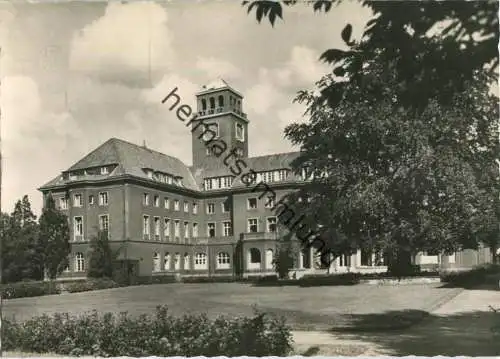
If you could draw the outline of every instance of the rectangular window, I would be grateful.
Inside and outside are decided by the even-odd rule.
[[[174,220],[174,234],[175,238],[180,238],[180,221],[178,220]]]
[[[149,216],[145,215],[143,217],[143,237],[144,239],[149,240],[150,232],[150,221]]]
[[[240,141],[244,141],[244,128],[242,124],[238,123],[236,123],[236,139]]]
[[[64,210],[68,209],[68,202],[67,198],[60,198],[60,203],[59,201],[60,209]]]
[[[276,232],[276,229],[277,221],[276,217],[268,217],[267,220],[267,232]]]
[[[179,211],[180,209],[180,201],[178,200],[174,200],[174,209],[175,211]]]
[[[192,234],[193,238],[197,238],[198,236],[198,225],[197,223],[193,223],[192,226]]]
[[[74,217],[74,232],[75,240],[79,240],[78,239],[82,240],[83,234],[83,217],[78,216],[80,217]]]
[[[109,173],[109,171],[108,167],[101,167],[100,170],[101,175],[105,175]]]
[[[208,156],[212,156],[213,152],[211,148],[209,147],[207,147],[206,150],[206,155]]]
[[[83,205],[83,199],[82,194],[75,194],[74,197],[73,206],[76,207],[82,207]]]
[[[159,196],[155,195],[154,198],[154,205],[155,207],[159,207],[160,203],[159,200]]]
[[[170,203],[169,198],[165,197],[164,200],[164,208],[166,209],[170,209]]]
[[[100,192],[99,195],[99,204],[100,206],[104,206],[108,205],[108,192]]]
[[[198,203],[194,202],[193,201],[192,208],[192,212],[193,214],[197,214],[198,212]]]
[[[208,237],[215,237],[216,234],[215,223],[211,222],[212,223],[207,223],[207,233]]]
[[[233,178],[231,176],[227,176],[222,178],[221,188],[230,188],[232,185]]]
[[[184,222],[184,238],[189,238],[189,222]]]
[[[148,206],[149,204],[149,194],[145,193],[143,195],[143,205]]]
[[[189,213],[189,203],[185,201],[184,204],[184,211],[185,213]]]
[[[229,199],[223,202],[222,203],[222,212],[226,213],[230,212],[230,201]]]
[[[211,179],[204,179],[204,189],[207,190],[211,190],[212,188],[212,183]]]
[[[265,204],[265,208],[274,208],[275,206],[275,196],[269,196],[268,195],[267,200]]]
[[[279,175],[278,173],[279,181],[285,181],[287,179],[288,175],[288,170],[284,169],[280,170],[279,171]]]
[[[166,239],[170,237],[170,219],[168,218],[164,218],[164,238]]]
[[[108,215],[100,215],[99,218],[99,229],[102,231],[108,231],[109,229],[109,219]]]
[[[252,219],[248,219],[248,232],[253,233],[259,232],[258,231],[258,220],[254,218]]]
[[[251,210],[252,209],[257,209],[257,198],[248,198],[247,203],[247,209]]]
[[[228,237],[228,236],[232,236],[232,231],[231,222],[229,221],[224,221],[223,224],[223,236]]]
[[[160,240],[160,217],[154,217],[154,230],[155,240],[158,241]]]
[[[94,197],[93,195],[89,195],[89,197],[88,201],[89,205],[94,205]]]
[[[213,203],[208,203],[207,206],[207,214],[214,214],[215,212],[215,204]]]

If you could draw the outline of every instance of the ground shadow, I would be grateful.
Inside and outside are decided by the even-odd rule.
[[[460,288],[470,290],[483,290],[500,291],[500,283],[497,281],[493,282],[489,282],[481,284],[462,284],[446,283],[442,283],[444,284],[438,287],[439,288],[443,288],[447,289],[452,288]]]
[[[424,356],[435,356],[439,355],[452,356],[500,356],[500,313],[490,312],[467,312],[450,315],[438,315],[415,313],[410,314],[398,311],[379,314],[352,315],[350,331],[346,328],[333,330],[337,339],[353,339],[375,344],[385,352],[383,354],[402,356],[411,355]],[[406,316],[415,319],[417,324],[409,325],[404,328],[394,328],[389,331],[383,321],[392,322],[397,318]],[[381,324],[381,329],[377,331],[374,326],[377,321]],[[366,327],[370,330],[361,330]]]

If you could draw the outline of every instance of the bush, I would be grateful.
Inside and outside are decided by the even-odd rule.
[[[471,270],[458,272],[445,272],[441,274],[441,282],[443,282],[462,287],[467,288],[473,287],[477,285],[486,284],[489,275],[500,273],[500,265],[487,264],[489,265],[485,265],[479,266]]]
[[[177,282],[176,276],[171,274],[169,275],[147,276],[138,276],[132,279],[131,285],[139,285],[160,284],[166,284],[173,283]]]
[[[36,281],[30,282],[24,281],[22,282],[6,284],[1,286],[2,294],[2,299],[9,299],[40,296],[55,294],[59,294],[60,292],[55,283],[47,282],[34,282]]]
[[[321,286],[340,285],[354,285],[360,283],[360,275],[357,273],[342,273],[344,274],[321,275],[306,275],[299,279],[298,282],[301,287]]]
[[[298,280],[294,279],[279,279],[277,275],[270,275],[266,276],[260,277],[255,281],[254,286],[289,286],[298,285]]]
[[[183,283],[229,283],[236,282],[239,280],[238,279],[231,276],[219,276],[207,277],[203,277],[199,276],[201,277],[183,277],[182,280]]]
[[[117,283],[110,279],[106,278],[100,278],[98,279],[87,279],[89,280],[71,282],[64,284],[64,289],[69,292],[72,293],[91,291],[111,288],[115,288],[119,286]]]
[[[75,356],[128,356],[132,357],[147,356],[244,356],[287,356],[291,350],[291,331],[283,320],[258,312],[252,317],[231,319],[220,317],[214,320],[209,320],[206,315],[186,315],[177,318],[168,314],[166,307],[158,307],[155,315],[142,315],[134,319],[124,313],[117,315],[109,313],[100,315],[95,312],[76,317],[67,314],[43,315],[21,324],[10,322],[2,327],[2,334],[4,349],[36,353],[50,353]]]

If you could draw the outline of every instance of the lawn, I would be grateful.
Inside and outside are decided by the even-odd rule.
[[[427,311],[456,294],[458,289],[448,288],[439,288],[439,284],[388,286],[362,285],[300,288],[292,286],[288,287],[254,287],[249,284],[231,283],[214,283],[212,284],[170,284],[128,287],[89,292],[7,300],[4,304],[4,317],[22,321],[37,315],[59,312],[68,312],[74,314],[95,310],[102,312],[120,312],[127,311],[133,315],[152,312],[158,304],[167,305],[174,315],[181,315],[187,312],[206,313],[212,318],[222,314],[231,316],[252,315],[252,305],[263,311],[284,315],[287,321],[294,329],[309,330],[323,330],[338,326],[350,320],[351,315],[411,310]]]

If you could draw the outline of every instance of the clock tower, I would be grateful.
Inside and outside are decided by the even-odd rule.
[[[192,133],[193,166],[196,168],[219,167],[224,165],[220,162],[233,148],[240,158],[248,158],[248,122],[246,114],[243,110],[242,104],[243,96],[238,92],[232,88],[223,80],[219,80],[209,85],[203,87],[201,91],[196,94],[197,102],[197,119],[202,120],[205,125],[209,126],[210,132],[205,131],[206,139],[203,138],[204,126],[199,126]],[[205,143],[213,137],[214,132],[216,135],[215,139],[226,144],[227,148],[226,152],[219,157],[216,156]]]

